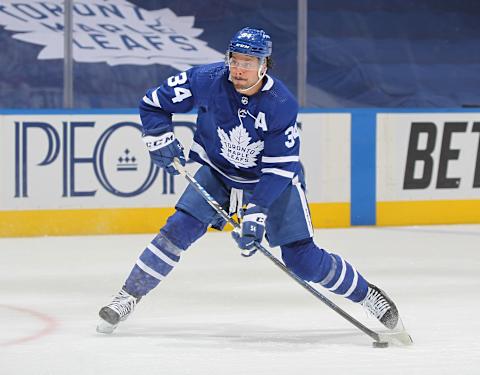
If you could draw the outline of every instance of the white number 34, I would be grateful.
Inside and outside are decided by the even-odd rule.
[[[172,99],[173,104],[174,103],[178,103],[191,96],[192,96],[191,92],[189,89],[180,87],[176,87],[174,86],[181,85],[187,82],[187,76],[186,72],[183,72],[178,75],[169,77],[167,80],[167,83],[169,87],[173,87],[173,92],[174,90],[175,95]]]
[[[287,140],[285,143],[285,145],[289,148],[290,148],[294,147],[296,138],[299,138],[300,135],[299,132],[297,125],[296,124],[292,126],[291,126],[286,130],[284,134],[287,136]]]

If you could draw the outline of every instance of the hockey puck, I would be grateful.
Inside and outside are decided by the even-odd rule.
[[[376,348],[386,348],[390,345],[389,344],[388,342],[376,341],[372,343],[373,347]]]

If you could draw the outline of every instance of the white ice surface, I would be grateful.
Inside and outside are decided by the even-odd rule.
[[[371,348],[372,340],[298,286],[260,253],[249,259],[241,258],[227,233],[209,233],[184,254],[180,263],[167,279],[141,301],[134,314],[111,336],[96,334],[97,312],[121,286],[137,256],[153,235],[27,238],[21,239],[0,239],[0,374],[70,375],[83,374],[253,374],[323,374],[327,375],[350,374],[480,374],[480,225],[424,227],[324,229],[314,232],[317,244],[346,258],[369,280],[387,291],[397,304],[405,324],[416,343],[410,347]],[[376,327],[359,306],[325,291],[336,303],[363,322]]]

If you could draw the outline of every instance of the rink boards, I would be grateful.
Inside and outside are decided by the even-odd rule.
[[[301,161],[305,167],[308,187],[308,196],[314,227],[346,227],[352,225],[401,225],[451,223],[480,223],[480,116],[473,111],[403,111],[379,112],[374,110],[312,111],[305,110],[298,115],[302,145]],[[181,176],[172,177],[152,166],[142,140],[139,116],[134,110],[106,111],[78,111],[4,111],[0,113],[0,236],[85,234],[96,233],[137,233],[157,231],[173,211],[173,207],[186,185]],[[174,115],[175,132],[188,149],[195,126],[195,114]],[[188,168],[193,172],[199,166],[192,163]]]

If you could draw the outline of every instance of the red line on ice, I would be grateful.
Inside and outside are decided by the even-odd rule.
[[[53,318],[47,315],[37,311],[31,309],[0,304],[0,308],[3,308],[16,311],[22,313],[27,314],[39,320],[43,323],[44,327],[39,331],[33,334],[21,337],[8,341],[4,342],[0,342],[0,346],[8,346],[20,344],[38,339],[49,334],[53,332],[57,326],[57,321]]]

